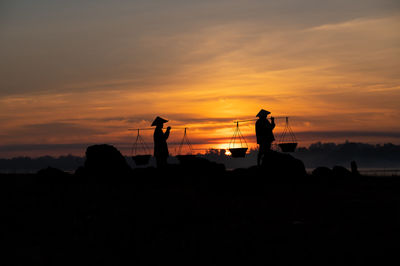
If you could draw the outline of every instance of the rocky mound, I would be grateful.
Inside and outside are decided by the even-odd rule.
[[[291,155],[274,151],[270,151],[270,152],[266,154],[262,163],[261,167],[263,171],[267,174],[272,176],[291,177],[299,177],[306,176],[306,172],[304,164],[301,160],[295,158]]]
[[[112,178],[113,177],[121,177],[127,176],[132,174],[132,170],[118,149],[113,146],[105,144],[97,145],[89,146],[86,151],[86,160],[83,167],[79,168],[76,172],[77,175],[91,176]]]

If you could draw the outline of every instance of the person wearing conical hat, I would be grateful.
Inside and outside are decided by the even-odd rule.
[[[275,139],[273,134],[273,130],[275,127],[274,117],[271,117],[271,123],[267,118],[267,117],[270,113],[270,112],[263,109],[261,109],[257,115],[258,119],[255,124],[256,135],[257,139],[257,144],[259,144],[259,150],[257,158],[257,165],[260,166],[261,164],[261,159],[265,160],[264,159],[266,154],[270,151],[271,151],[271,145],[272,143]]]
[[[169,156],[167,141],[168,138],[170,133],[171,127],[167,127],[167,129],[164,134],[163,130],[163,125],[169,121],[167,120],[166,120],[158,116],[157,116],[155,120],[153,122],[151,126],[155,126],[156,127],[154,131],[153,137],[154,141],[154,156],[156,160],[156,163],[158,168],[162,168],[166,166],[167,164],[167,159]]]

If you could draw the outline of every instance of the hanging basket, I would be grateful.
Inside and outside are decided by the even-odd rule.
[[[187,135],[187,128],[184,129],[184,134],[177,151],[177,155],[175,156],[179,161],[182,164],[186,164],[191,162],[197,158],[196,155],[193,155],[193,148],[191,144]],[[185,155],[183,151],[185,146],[188,148],[188,151]]]
[[[234,158],[244,158],[248,149],[249,148],[232,148],[228,150],[231,152],[231,156]]]
[[[294,152],[296,148],[298,143],[280,143],[279,146],[283,153],[284,152]]]
[[[284,130],[280,138],[279,144],[278,144],[282,152],[294,152],[296,149],[298,144],[295,136],[289,124],[288,117],[286,117],[286,122]]]
[[[146,165],[149,163],[151,156],[150,151],[147,146],[143,139],[140,135],[140,132],[138,128],[137,133],[137,135],[136,140],[133,145],[132,148],[132,155],[131,157],[137,166],[141,166]]]
[[[236,158],[244,158],[248,149],[247,143],[239,128],[239,122],[236,122],[236,127],[234,131],[234,133],[229,145],[229,150],[231,154],[231,157]]]

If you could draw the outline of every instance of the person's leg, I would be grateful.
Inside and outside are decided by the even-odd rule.
[[[167,165],[167,157],[163,156],[158,156],[160,157],[156,157],[157,168],[165,168]]]
[[[271,143],[269,142],[265,142],[263,146],[263,151],[262,164],[266,164],[265,163],[264,161],[269,159],[269,157],[271,154]]]
[[[260,166],[261,164],[261,160],[264,154],[264,147],[263,143],[260,143],[259,145],[259,149],[257,157],[257,166]]]
[[[167,165],[167,157],[163,157],[162,162],[162,166],[164,169]]]
[[[261,159],[261,164],[265,164],[265,162],[263,161],[267,160],[269,155],[270,155],[271,149],[271,142],[263,142],[263,143],[260,147],[262,156]]]
[[[160,157],[156,156],[158,157],[155,157],[156,161],[156,167],[159,168],[161,167],[161,162]]]
[[[271,151],[271,145],[272,143],[271,142],[267,142],[265,145],[265,151]]]

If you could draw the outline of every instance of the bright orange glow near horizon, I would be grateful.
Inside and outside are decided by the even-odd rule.
[[[189,127],[188,136],[197,151],[210,148],[227,149],[235,127],[234,121],[240,119],[253,119],[261,108],[271,111],[273,116],[288,116],[301,147],[318,141],[331,142],[357,141],[373,143],[400,142],[400,38],[398,31],[400,24],[400,6],[392,1],[371,1],[333,2],[317,4],[310,0],[277,2],[273,1],[233,1],[217,3],[207,0],[200,3],[163,2],[145,3],[94,4],[89,1],[75,2],[66,10],[63,3],[36,2],[35,7],[26,8],[27,3],[5,2],[0,33],[2,63],[0,67],[0,157],[83,154],[87,145],[98,143],[113,144],[128,156],[135,134],[128,128],[148,128],[156,115],[169,119],[171,128],[170,149],[173,154],[183,135],[182,127]],[[253,123],[242,123],[240,128],[251,149],[256,147]],[[276,137],[278,141],[285,121],[277,120]],[[152,143],[152,131],[142,131],[147,142]],[[61,16],[46,16],[46,8]]]

